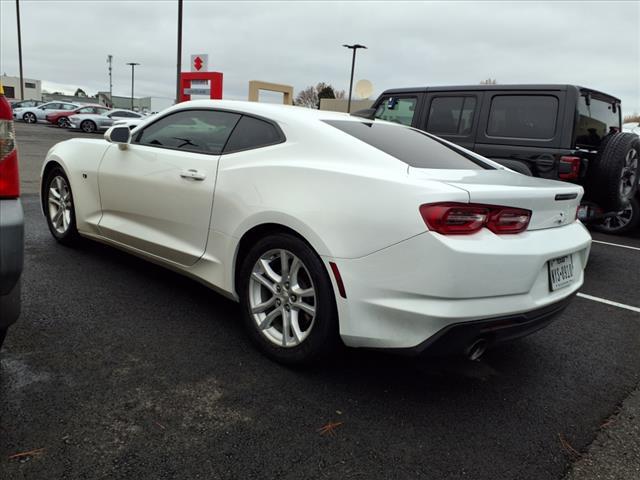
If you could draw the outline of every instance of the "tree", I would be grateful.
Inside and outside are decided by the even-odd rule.
[[[303,106],[309,108],[319,109],[320,105],[320,99],[325,98],[336,99],[334,98],[345,99],[345,94],[344,90],[339,91],[335,91],[331,85],[324,82],[320,82],[315,86],[310,86],[299,92],[295,99],[294,104],[299,106]]]
[[[485,80],[480,81],[480,84],[483,85],[493,85],[497,84],[497,80],[496,79],[488,78]]]
[[[81,88],[77,88],[74,94],[74,96],[79,97],[87,97],[87,95],[85,91]]]

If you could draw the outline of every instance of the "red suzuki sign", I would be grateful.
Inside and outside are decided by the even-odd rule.
[[[204,72],[208,71],[208,54],[195,54],[191,56],[191,72]]]

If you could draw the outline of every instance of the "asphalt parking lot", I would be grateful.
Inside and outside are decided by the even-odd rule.
[[[106,246],[87,241],[77,249],[65,248],[51,239],[35,195],[40,164],[49,146],[72,135],[54,127],[17,124],[26,218],[26,261],[23,282],[23,316],[11,330],[0,358],[0,478],[24,479],[79,478],[223,478],[530,479],[562,479],[579,452],[590,446],[600,428],[640,382],[640,313],[579,296],[551,326],[529,337],[488,352],[478,363],[457,359],[408,358],[350,349],[330,364],[307,370],[289,369],[270,362],[253,349],[240,328],[238,307],[200,284]],[[596,234],[582,294],[640,308],[640,232],[624,238]],[[330,422],[337,424],[330,433],[322,434],[319,429]]]

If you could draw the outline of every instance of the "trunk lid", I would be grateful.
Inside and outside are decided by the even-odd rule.
[[[532,214],[528,230],[534,230],[558,227],[573,222],[576,217],[576,211],[583,194],[583,187],[568,183],[531,177],[507,170],[458,170],[436,169],[421,169],[409,167],[408,174],[413,177],[440,181],[467,192],[470,203],[494,205],[522,208],[531,210]]]

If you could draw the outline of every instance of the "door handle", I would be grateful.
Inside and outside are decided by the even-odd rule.
[[[183,178],[185,178],[202,181],[206,178],[206,174],[195,169],[189,169],[185,170],[182,170],[179,175]]]

